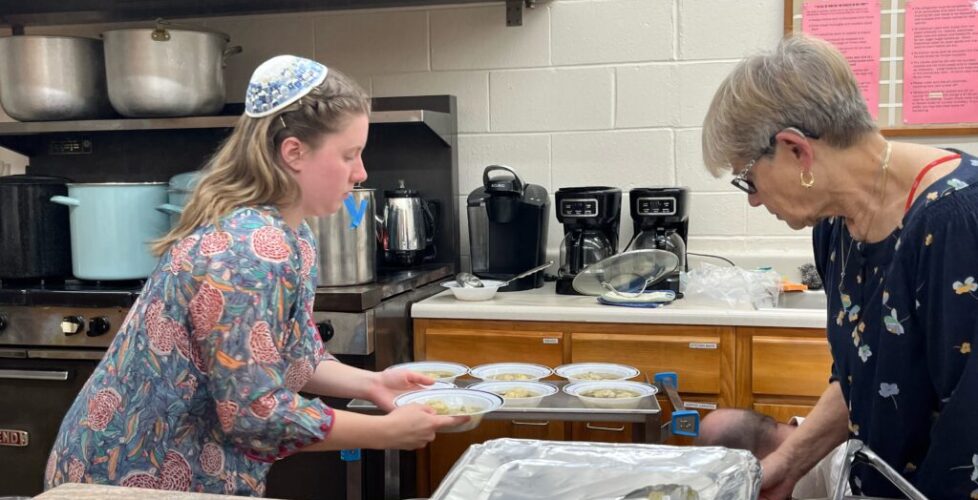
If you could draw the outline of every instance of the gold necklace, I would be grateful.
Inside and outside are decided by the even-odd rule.
[[[847,251],[843,252],[843,245],[844,235],[840,233],[840,248],[841,270],[838,288],[844,309],[848,310],[852,304],[843,290],[843,285],[848,269],[852,249],[855,243],[855,239],[850,235],[850,242]],[[867,236],[876,215],[882,208],[883,201],[885,198],[885,189],[888,179],[888,171],[891,154],[891,143],[887,142],[882,156],[881,167],[881,175],[879,195],[879,207],[872,214],[867,225]]]

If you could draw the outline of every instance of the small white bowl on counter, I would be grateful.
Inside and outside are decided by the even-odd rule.
[[[591,408],[614,409],[637,409],[644,398],[654,396],[657,392],[657,388],[649,384],[631,381],[607,381],[591,381],[570,383],[563,388],[564,392],[579,399],[585,407]]]
[[[456,299],[464,301],[484,301],[493,298],[498,290],[504,282],[496,280],[482,279],[483,287],[463,287],[454,280],[442,283],[442,286],[448,289],[452,292]]]
[[[417,362],[409,362],[397,364],[390,366],[385,370],[391,370],[404,369],[424,374],[432,378],[437,382],[444,382],[454,384],[455,379],[460,376],[468,373],[469,369],[467,366],[459,363],[436,361],[419,361]]]
[[[470,386],[471,389],[487,391],[501,396],[504,400],[504,407],[533,408],[538,407],[544,398],[553,395],[558,391],[557,387],[551,384],[542,382],[482,382]]]
[[[640,371],[634,367],[622,364],[590,362],[561,365],[554,369],[555,374],[571,382],[584,381],[619,380],[625,380],[633,378],[639,375]]]
[[[464,415],[470,417],[469,421],[459,425],[440,428],[438,433],[454,433],[467,431],[477,427],[485,414],[496,410],[503,406],[504,400],[498,395],[487,391],[468,389],[446,388],[444,389],[432,389],[409,392],[397,396],[394,400],[395,408],[411,404],[422,404],[434,408],[439,415],[457,416]]]
[[[549,376],[553,373],[552,369],[546,366],[535,364],[510,362],[512,363],[495,363],[480,365],[472,368],[469,373],[474,377],[483,381],[492,382],[538,381]]]

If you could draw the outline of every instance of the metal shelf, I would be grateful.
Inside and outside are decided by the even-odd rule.
[[[241,115],[220,115],[173,118],[129,118],[98,120],[59,121],[45,122],[14,122],[0,123],[0,136],[24,136],[57,133],[81,133],[189,129],[208,129],[233,128]],[[399,110],[395,111],[374,111],[371,115],[370,124],[408,124],[415,123],[425,125],[447,145],[451,145],[451,116],[446,113],[428,110]]]
[[[0,25],[13,26],[16,32],[23,26],[147,21],[159,17],[176,18],[263,14],[331,10],[336,10],[478,3],[487,0],[277,0],[273,2],[262,0],[131,0],[123,1],[111,0],[0,0]],[[523,3],[531,7],[537,0],[495,0],[507,3],[507,18],[511,25],[520,25],[511,21],[522,17]]]

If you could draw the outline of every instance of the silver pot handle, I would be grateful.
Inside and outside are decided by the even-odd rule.
[[[243,48],[239,45],[235,45],[225,49],[222,56],[222,67],[226,67],[228,58],[235,55],[239,54],[243,52]]]

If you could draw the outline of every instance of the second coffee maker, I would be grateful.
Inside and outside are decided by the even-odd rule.
[[[604,186],[560,188],[555,194],[557,220],[563,224],[564,236],[560,248],[560,265],[556,287],[556,293],[571,295],[579,294],[573,289],[572,283],[575,276],[590,264],[611,256],[617,253],[622,193],[620,189]]]

